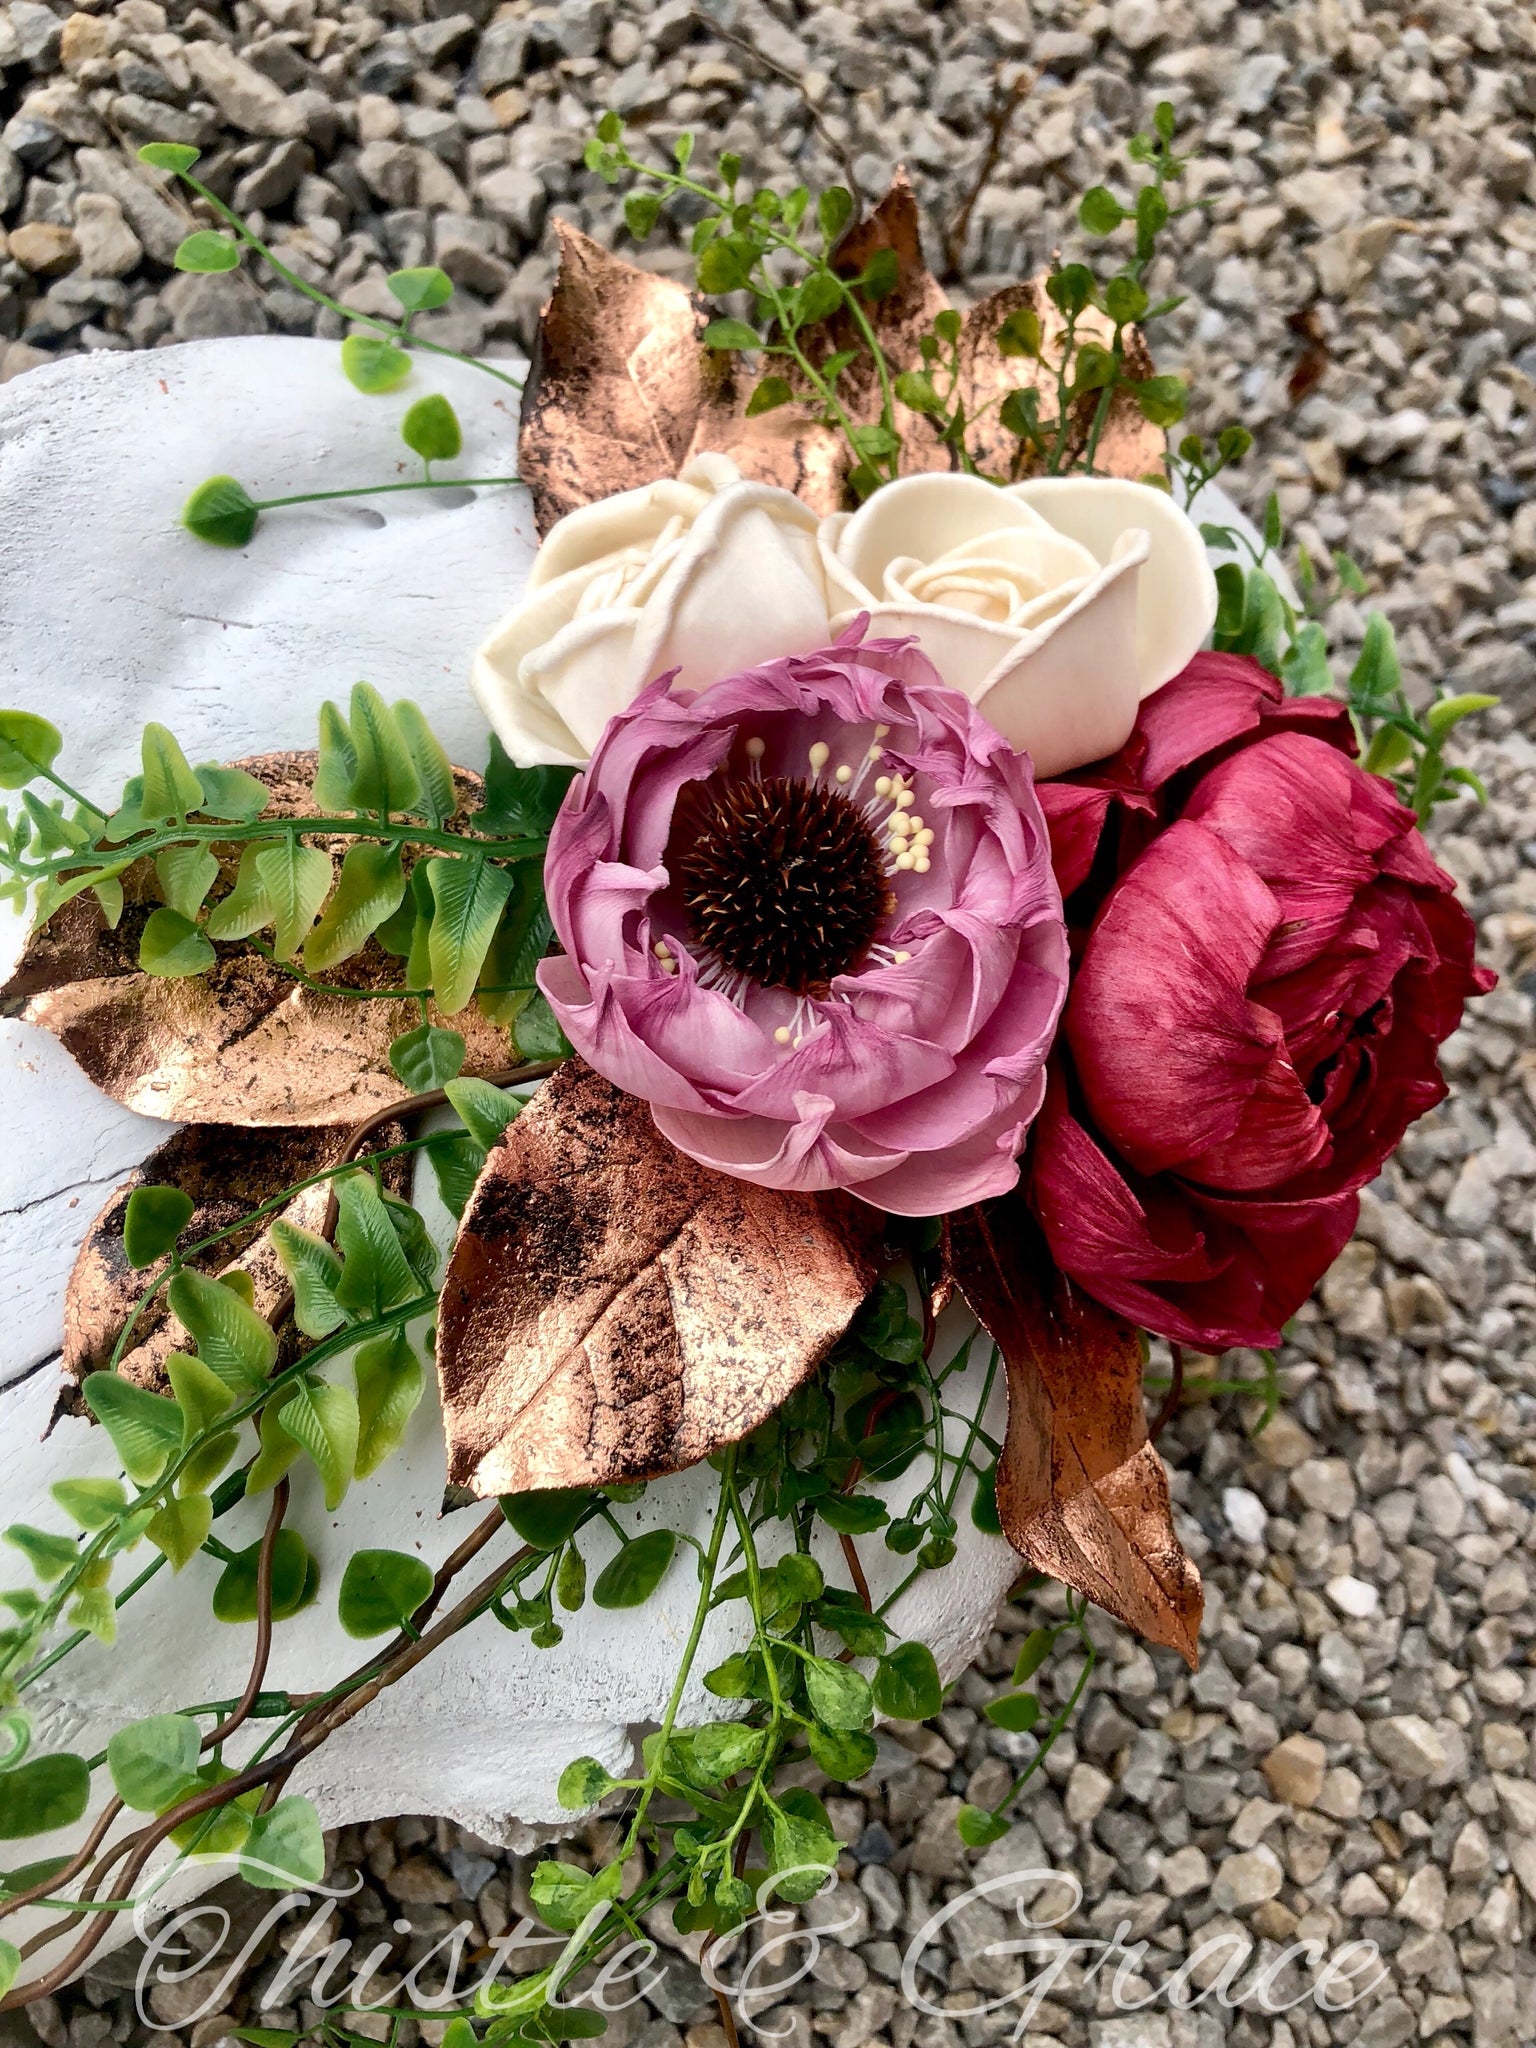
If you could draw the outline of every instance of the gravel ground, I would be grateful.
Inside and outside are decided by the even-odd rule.
[[[1452,1099],[1420,1124],[1366,1198],[1360,1231],[1297,1324],[1280,1416],[1260,1435],[1240,1400],[1188,1407],[1165,1436],[1183,1537],[1207,1576],[1206,1658],[1197,1678],[1101,1621],[1102,1679],[1005,1841],[978,1859],[981,1874],[1038,1864],[1076,1873],[1085,1897],[1070,1930],[1093,1938],[1128,1920],[1155,1979],[1231,1924],[1273,1956],[1294,1940],[1377,1943],[1389,1976],[1354,2012],[1116,2009],[1107,1979],[1069,1966],[1027,2024],[1027,2048],[1298,2048],[1332,2042],[1509,2048],[1536,2040],[1536,1598],[1536,1284],[1533,1280],[1536,940],[1536,305],[1536,27],[1523,0],[1440,0],[1369,13],[1362,1],[1028,0],[852,0],[844,7],[727,0],[712,24],[684,6],[424,0],[59,5],[1,4],[0,377],[61,351],[316,326],[306,300],[235,277],[175,277],[166,264],[184,225],[128,156],[151,135],[201,144],[212,183],[259,219],[295,267],[359,309],[381,309],[385,269],[438,259],[462,287],[438,331],[465,348],[524,345],[551,277],[547,217],[559,213],[623,247],[614,199],[579,167],[596,109],[614,105],[663,143],[686,124],[768,176],[828,180],[835,143],[871,193],[904,161],[927,209],[935,267],[998,92],[1020,69],[1039,74],[973,218],[954,287],[974,293],[1033,269],[1072,233],[1071,199],[1111,169],[1121,137],[1165,95],[1205,140],[1208,213],[1181,224],[1180,309],[1159,358],[1192,374],[1205,425],[1239,415],[1259,437],[1238,494],[1255,506],[1271,485],[1309,548],[1350,547],[1397,625],[1410,677],[1504,694],[1466,751],[1491,799],[1444,809],[1435,831],[1504,980],[1445,1049]],[[1033,1616],[1012,1609],[936,1724],[887,1738],[873,1778],[832,1810],[856,1845],[846,1872],[859,1915],[774,2015],[788,2048],[968,2048],[1012,2034],[1018,2008],[965,2017],[1027,1974],[1021,1959],[979,1954],[1006,1931],[993,1908],[975,1904],[925,1952],[933,2015],[914,2012],[894,1984],[899,1950],[967,1870],[951,1822],[961,1798],[995,1799],[1019,1743],[979,1718]],[[344,1834],[337,1862],[367,1879],[350,1917],[368,1929],[409,1912],[416,1954],[466,1912],[494,1938],[522,1900],[525,1871],[498,1852],[425,1819]],[[142,2037],[117,1963],[0,2028],[0,2042],[86,2048]],[[698,1974],[665,1928],[666,1984],[609,2029],[614,2048],[725,2048]],[[222,2014],[188,2027],[185,1989],[156,1991],[157,2048],[212,2048],[272,1973],[258,1961]],[[1347,641],[1361,620],[1342,604],[1332,624]]]

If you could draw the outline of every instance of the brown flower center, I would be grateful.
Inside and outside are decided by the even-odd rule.
[[[857,968],[894,903],[876,836],[858,808],[838,790],[783,776],[757,780],[739,779],[699,790],[692,843],[677,867],[693,935],[723,966],[798,995],[821,993],[833,977]]]

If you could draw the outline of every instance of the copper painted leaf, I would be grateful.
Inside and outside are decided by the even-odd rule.
[[[537,529],[544,534],[559,516],[581,505],[676,474],[686,457],[703,399],[705,359],[700,314],[685,287],[620,261],[566,222],[559,222],[560,267],[554,291],[542,316],[535,356],[524,393],[518,471],[532,492]]]
[[[1054,429],[1057,418],[1056,369],[1064,328],[1063,316],[1045,292],[1043,276],[1009,287],[976,304],[967,314],[961,336],[960,393],[970,422],[966,444],[979,471],[1011,481],[1043,472],[1043,461],[1000,423],[1001,402],[1015,389],[1036,389],[1041,421]],[[1133,399],[1123,391],[1114,396],[1095,453],[1095,468],[1101,472],[1133,480],[1161,469],[1166,446],[1166,432],[1145,420]],[[1040,322],[1042,359],[1002,354],[997,336],[1011,314],[1032,310]],[[1101,394],[1093,390],[1073,402],[1066,446],[1068,462],[1081,458]],[[1152,360],[1139,330],[1130,329],[1126,338],[1126,368],[1139,379],[1152,376]],[[1108,345],[1114,329],[1106,316],[1090,308],[1077,319],[1077,336]]]
[[[124,1256],[123,1221],[129,1197],[138,1186],[171,1185],[185,1191],[195,1206],[179,1241],[188,1245],[231,1225],[281,1191],[338,1160],[348,1137],[346,1127],[244,1129],[195,1125],[173,1137],[138,1167],[98,1214],[78,1254],[66,1294],[63,1367],[76,1380],[107,1366],[120,1332],[135,1304],[163,1270],[161,1264],[135,1272]],[[271,1217],[232,1236],[187,1263],[212,1276],[234,1265],[251,1276],[256,1312],[268,1316],[287,1291],[287,1282],[266,1227]],[[186,1342],[161,1293],[139,1319],[133,1343],[118,1368],[126,1378],[155,1391],[164,1391],[163,1360]],[[325,1216],[328,1188],[324,1183],[298,1194],[280,1213],[296,1224],[318,1232]],[[413,1162],[408,1156],[385,1162],[381,1170],[392,1193],[405,1194]],[[368,1150],[384,1150],[404,1139],[403,1125],[391,1122],[372,1135]]]
[[[0,1011],[39,1026],[58,1038],[93,1082],[129,1109],[168,1120],[262,1127],[351,1124],[409,1094],[390,1070],[387,1050],[394,1039],[421,1021],[416,999],[364,1001],[315,994],[240,943],[220,947],[217,963],[205,976],[175,979],[148,975],[138,965],[139,937],[156,900],[147,861],[122,875],[125,907],[116,930],[108,928],[93,893],[78,895],[29,940],[20,962],[0,992]],[[262,755],[239,764],[273,791],[270,819],[312,812],[313,753]],[[471,1009],[453,1021],[467,1039],[466,1074],[493,1072],[509,1064],[506,1036]],[[346,965],[346,982],[361,987],[399,987],[402,966],[372,941]],[[479,779],[457,774],[467,807],[480,802]],[[234,880],[238,847],[231,847],[223,876]]]
[[[661,1139],[646,1107],[572,1059],[551,1079],[490,1155],[463,1219],[441,1298],[438,1355],[450,1481],[481,1497],[660,1476],[685,1468],[757,1427],[815,1369],[844,1331],[873,1282],[884,1219],[850,1198],[773,1192],[706,1171]]]
[[[1084,1296],[1055,1268],[1023,1200],[1011,1195],[955,1216],[950,1224],[950,1264],[958,1288],[1003,1354],[1009,1389],[1008,1429],[997,1471],[997,1503],[1002,1526],[1014,1546],[1037,1568],[1067,1583],[1150,1640],[1176,1649],[1195,1667],[1202,1599],[1199,1575],[1174,1535],[1166,1471],[1148,1438],[1143,1397],[1140,1334]]]

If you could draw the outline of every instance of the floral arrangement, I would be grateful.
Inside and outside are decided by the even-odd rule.
[[[1085,195],[1081,225],[1125,260],[1058,265],[960,314],[926,272],[905,186],[860,221],[846,192],[750,190],[728,157],[712,179],[633,155],[610,115],[587,152],[642,241],[667,205],[692,221],[698,292],[627,265],[570,230],[522,418],[519,468],[545,535],[523,598],[476,655],[472,684],[494,733],[482,776],[451,764],[419,711],[363,685],[320,710],[316,752],[193,766],[163,725],[144,730],[141,773],[101,802],[63,778],[61,734],[35,712],[0,713],[0,869],[33,934],[5,993],[118,1100],[186,1123],[95,1220],[70,1287],[66,1400],[111,1438],[122,1476],[58,1484],[59,1527],[5,1531],[28,1570],[0,1636],[0,1839],[74,1834],[70,1848],[0,1877],[0,1919],[43,1904],[58,1927],[0,1952],[5,2007],[63,1982],[166,1858],[234,1857],[250,1883],[283,1889],[323,1874],[319,1816],[288,1780],[333,1732],[455,1634],[486,1618],[555,1653],[573,1615],[638,1606],[686,1562],[698,1594],[670,1705],[628,1777],[573,1756],[560,1801],[621,1815],[608,1860],[542,1862],[531,1895],[563,1946],[551,1966],[479,1994],[486,2039],[559,2040],[603,2027],[559,1989],[666,1901],[679,1928],[726,1940],[765,1896],[809,1899],[842,1846],[813,1788],[868,1772],[876,1717],[926,1718],[943,1698],[933,1651],[890,1620],[902,1591],[954,1562],[968,1520],[1071,1589],[1064,1611],[1025,1637],[1012,1691],[987,1711],[1030,1750],[1009,1794],[958,1819],[967,1844],[994,1841],[1089,1679],[1089,1602],[1195,1661],[1200,1602],[1142,1405],[1150,1338],[1204,1353],[1272,1348],[1354,1226],[1360,1189],[1442,1088],[1435,1052],[1480,988],[1470,925],[1418,827],[1470,778],[1444,751],[1476,697],[1411,708],[1380,616],[1347,678],[1335,676],[1317,609],[1324,584],[1361,587],[1348,559],[1284,571],[1274,503],[1260,544],[1182,509],[1250,445],[1242,427],[1166,446],[1189,396],[1147,353],[1151,271],[1185,163],[1163,106],[1129,148],[1135,189]],[[147,1581],[204,1551],[219,1561],[215,1622],[253,1631],[244,1693],[123,1726],[100,1757],[32,1752],[28,1691],[90,1637],[111,1644]],[[333,1588],[287,1517],[295,1467],[312,1465],[332,1513],[396,1451],[423,1393],[434,1347],[453,1499],[493,1504],[437,1572],[406,1552],[359,1549]],[[355,386],[388,394],[429,345],[412,328],[453,287],[420,269],[391,278],[400,321],[359,320],[341,355]],[[318,1696],[267,1688],[273,1630],[320,1597],[369,1651]],[[211,271],[271,252],[195,175],[192,150],[147,148],[211,213],[177,261]],[[517,481],[451,477],[463,438],[447,399],[428,395],[401,422],[422,476],[322,496]],[[189,535],[236,548],[285,505],[215,476],[187,500]],[[707,1461],[716,1489],[704,1540],[667,1526],[668,1477]],[[683,1726],[680,1710],[705,1636],[722,1615],[736,1646],[703,1677],[718,1717]],[[1066,1705],[1048,1717],[1031,1679],[1068,1650],[1082,1665]],[[457,1227],[445,1267],[423,1214],[422,1167]],[[893,1593],[874,1600],[859,1545],[908,1561]],[[244,1502],[266,1503],[260,1538],[232,1549],[218,1524]]]

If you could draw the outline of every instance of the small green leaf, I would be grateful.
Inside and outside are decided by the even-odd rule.
[[[1003,356],[1024,356],[1038,359],[1042,345],[1042,328],[1039,316],[1032,306],[1016,309],[1007,316],[997,333],[996,340],[999,351]]]
[[[680,169],[686,169],[692,157],[694,145],[694,138],[690,132],[685,131],[678,135],[672,146],[674,158]]]
[[[358,1402],[352,1389],[304,1378],[277,1414],[278,1425],[310,1456],[321,1478],[327,1512],[338,1509],[354,1475],[359,1432]]]
[[[140,936],[138,964],[148,974],[168,978],[184,978],[203,973],[216,962],[215,950],[205,934],[178,911],[164,907],[153,911]]]
[[[505,1519],[524,1542],[543,1550],[556,1550],[573,1535],[595,1497],[586,1489],[542,1489],[502,1497],[500,1503]]]
[[[972,1502],[971,1521],[977,1529],[993,1535],[1002,1533],[996,1497],[996,1471],[993,1467],[978,1475]]]
[[[357,751],[346,719],[335,702],[326,699],[319,712],[319,760],[313,787],[315,802],[322,812],[346,811],[354,809],[353,784],[357,769]]]
[[[1094,274],[1082,264],[1068,264],[1047,276],[1045,289],[1052,301],[1068,319],[1075,319],[1090,303],[1094,289]]]
[[[360,840],[349,847],[343,859],[336,887],[319,921],[303,944],[303,962],[310,974],[325,973],[361,950],[375,931],[401,906],[407,887],[398,846]]]
[[[358,683],[351,692],[348,720],[356,761],[350,796],[355,807],[372,812],[409,813],[421,796],[420,784],[408,745],[394,713],[377,690],[367,683]]]
[[[234,1396],[221,1378],[200,1359],[177,1350],[167,1355],[166,1370],[173,1394],[183,1417],[182,1450],[190,1450],[197,1440],[212,1431],[233,1403]]]
[[[255,860],[256,875],[273,909],[274,951],[279,961],[293,958],[314,924],[332,884],[333,868],[331,856],[318,848],[304,846],[296,835],[262,848]]]
[[[210,938],[227,941],[246,938],[273,921],[274,910],[256,863],[264,851],[282,847],[279,841],[256,841],[248,844],[242,854],[234,887],[208,911],[204,929]]]
[[[776,1806],[770,1807],[765,1833],[771,1867],[775,1877],[775,1889],[787,1903],[804,1903],[823,1888],[829,1872],[834,1868],[842,1846],[833,1833],[821,1802],[805,1788],[792,1786],[781,1794]]]
[[[435,910],[427,943],[432,983],[438,1009],[450,1017],[464,1008],[472,998],[482,965],[514,886],[507,872],[482,858],[464,857],[433,860],[427,867]]]
[[[109,1436],[129,1479],[139,1486],[149,1485],[159,1478],[171,1456],[178,1451],[182,1440],[182,1418],[174,1402],[132,1384],[113,1373],[102,1371],[89,1374],[81,1385],[85,1403]]]
[[[386,277],[386,287],[406,312],[414,314],[435,310],[447,304],[453,296],[454,285],[445,272],[433,265],[400,270]]]
[[[416,401],[407,412],[401,426],[401,436],[407,446],[427,463],[452,460],[461,453],[463,444],[462,432],[458,418],[448,399],[440,394],[431,394]]]
[[[719,350],[750,350],[762,347],[762,337],[751,327],[739,319],[724,318],[711,321],[704,330],[703,341],[707,347]]]
[[[704,1682],[706,1689],[717,1697],[731,1699],[754,1697],[756,1693],[758,1663],[753,1657],[743,1653],[737,1653],[724,1661],[705,1675]]]
[[[194,1200],[183,1191],[172,1186],[144,1185],[132,1190],[124,1213],[123,1236],[124,1254],[129,1265],[137,1271],[150,1266],[169,1253],[194,1213]]]
[[[748,283],[758,255],[755,246],[744,237],[728,234],[713,239],[698,257],[696,276],[699,290],[709,296],[720,296],[744,288]]]
[[[189,922],[194,922],[208,892],[219,873],[219,863],[214,854],[205,847],[194,843],[168,847],[157,856],[155,862],[156,876],[164,902]]]
[[[870,1685],[852,1666],[821,1658],[811,1658],[804,1664],[807,1695],[814,1718],[824,1727],[838,1732],[864,1729],[873,1712]]]
[[[239,1865],[239,1876],[251,1886],[280,1891],[319,1883],[325,1872],[325,1845],[318,1815],[309,1800],[296,1794],[280,1800],[271,1810],[252,1818]]]
[[[1045,1626],[1033,1630],[1027,1635],[1017,1657],[1013,1672],[1013,1681],[1016,1685],[1024,1683],[1040,1668],[1054,1647],[1055,1631]]]
[[[867,1534],[885,1525],[889,1518],[889,1511],[884,1502],[872,1495],[829,1495],[815,1501],[815,1512],[836,1531],[848,1535]]]
[[[47,1833],[74,1824],[84,1813],[90,1797],[90,1772],[84,1758],[68,1753],[57,1753],[37,1757],[0,1774],[0,1839],[13,1840]]]
[[[10,1941],[0,1940],[0,1998],[4,1997],[11,1989],[20,1974],[22,1959],[19,1951]]]
[[[692,1761],[707,1783],[720,1784],[737,1772],[752,1767],[761,1755],[766,1741],[766,1731],[738,1721],[726,1721],[705,1724],[692,1732],[687,1742]]]
[[[170,1308],[193,1338],[202,1362],[208,1366],[234,1398],[243,1399],[266,1379],[276,1356],[276,1339],[271,1327],[231,1290],[200,1273],[185,1268],[173,1277],[167,1291]]]
[[[163,724],[151,721],[144,729],[141,744],[142,775],[137,801],[143,818],[151,823],[179,820],[202,805],[202,786],[187,762],[179,743]]]
[[[505,1130],[520,1112],[523,1105],[519,1099],[481,1079],[465,1078],[448,1080],[445,1090],[450,1104],[478,1145],[487,1152],[496,1146]]]
[[[435,827],[440,827],[456,814],[459,800],[449,759],[419,708],[408,700],[399,700],[391,707],[394,717],[421,786],[421,793],[413,809]]]
[[[917,371],[905,371],[898,374],[893,387],[896,398],[903,404],[920,413],[930,414],[942,412],[942,403],[930,378],[924,373]]]
[[[174,1572],[178,1572],[199,1552],[212,1527],[212,1501],[206,1493],[193,1493],[168,1499],[148,1524],[145,1533],[150,1541],[165,1555]]]
[[[92,1531],[109,1526],[127,1507],[127,1497],[120,1482],[110,1478],[86,1477],[55,1482],[50,1489],[51,1497],[82,1528]]]
[[[1183,418],[1188,407],[1189,391],[1182,378],[1171,374],[1141,380],[1131,387],[1139,408],[1150,424],[1163,428],[1171,428]]]
[[[152,141],[141,146],[137,154],[140,161],[155,168],[179,174],[189,170],[199,161],[200,152],[191,146],[162,141]]]
[[[347,1562],[338,1596],[338,1616],[344,1632],[355,1639],[366,1639],[401,1630],[431,1593],[434,1573],[421,1558],[390,1549],[366,1549],[356,1552]]]
[[[980,1848],[1000,1839],[1010,1831],[1010,1824],[1006,1819],[971,1804],[965,1804],[956,1817],[956,1827],[962,1841],[969,1847]]]
[[[877,302],[887,297],[896,289],[900,275],[899,259],[894,248],[882,247],[872,253],[858,282],[859,289],[868,300]]]
[[[396,1038],[389,1048],[390,1065],[397,1078],[414,1094],[428,1093],[456,1079],[462,1068],[466,1052],[466,1042],[460,1033],[443,1027],[422,1024]]]
[[[907,1641],[879,1660],[872,1688],[874,1703],[881,1713],[891,1718],[916,1721],[930,1718],[942,1708],[943,1688],[932,1652],[925,1644]]]
[[[486,1150],[466,1135],[447,1133],[431,1137],[425,1148],[442,1204],[456,1220],[460,1219],[472,1196],[485,1162]]]
[[[1113,233],[1127,217],[1123,206],[1105,186],[1095,186],[1085,192],[1079,204],[1078,214],[1080,226],[1088,233],[1100,237]]]
[[[262,815],[271,800],[270,793],[258,779],[240,769],[216,764],[198,764],[195,771],[203,792],[201,812],[216,819],[249,824]]]
[[[479,833],[508,838],[546,838],[575,775],[574,768],[551,766],[524,768],[512,764],[499,738],[492,734],[489,745],[489,758],[484,776],[485,802],[470,821]]]
[[[344,1258],[344,1269],[334,1293],[343,1309],[369,1321],[422,1293],[385,1203],[369,1174],[361,1172],[348,1175],[334,1183],[338,1205],[336,1243]]]
[[[1030,1692],[1015,1692],[1003,1696],[987,1704],[984,1710],[985,1716],[992,1724],[1009,1732],[1017,1733],[1030,1732],[1039,1720],[1040,1706],[1038,1698]]]
[[[343,1310],[334,1293],[342,1272],[342,1260],[323,1238],[282,1216],[271,1224],[271,1239],[294,1293],[294,1319],[302,1335],[317,1339],[329,1335],[345,1321]]]
[[[874,1736],[854,1730],[836,1730],[826,1727],[814,1726],[807,1731],[807,1740],[814,1762],[829,1777],[842,1783],[861,1778],[874,1764],[878,1751]]]
[[[1433,736],[1439,741],[1462,719],[1494,707],[1500,702],[1499,696],[1483,693],[1462,693],[1443,698],[1428,708],[1424,715],[1424,723]]]
[[[561,1806],[568,1811],[582,1811],[596,1804],[617,1783],[602,1764],[590,1757],[580,1757],[566,1766],[558,1780],[557,1797]]]
[[[606,1609],[621,1609],[641,1605],[659,1585],[672,1561],[678,1539],[671,1530],[654,1530],[628,1541],[599,1573],[591,1594],[595,1604]]]
[[[1154,128],[1160,139],[1166,144],[1171,144],[1176,131],[1177,117],[1173,103],[1168,101],[1159,101],[1154,109]]]
[[[251,1498],[274,1487],[299,1457],[299,1446],[281,1427],[279,1418],[282,1407],[290,1397],[291,1387],[285,1384],[260,1410],[257,1417],[259,1447],[257,1455],[246,1471],[245,1484],[246,1497]]]
[[[377,335],[357,330],[341,343],[341,360],[344,373],[355,388],[366,395],[380,395],[395,389],[410,373],[412,366],[411,357],[406,351]]]
[[[646,240],[654,228],[661,208],[661,195],[653,192],[634,191],[627,195],[624,204],[624,217],[627,230],[634,240],[641,242]]]
[[[360,1347],[353,1359],[359,1418],[359,1432],[355,1466],[357,1478],[368,1478],[399,1446],[411,1417],[425,1390],[425,1373],[403,1329],[399,1329]]]
[[[38,1577],[45,1583],[50,1583],[60,1577],[76,1563],[79,1553],[74,1538],[37,1529],[25,1524],[15,1523],[4,1529],[4,1539],[24,1554]]]
[[[138,1812],[159,1813],[179,1797],[195,1778],[200,1758],[200,1729],[189,1716],[167,1713],[140,1720],[114,1732],[107,1745],[107,1766],[115,1790],[126,1806]]]
[[[202,274],[223,273],[237,269],[240,259],[240,245],[229,236],[210,228],[193,232],[182,241],[174,255],[174,267],[179,271]]]
[[[781,376],[769,375],[760,380],[749,397],[745,410],[746,417],[755,417],[783,406],[793,400],[794,392],[787,380]]]
[[[12,790],[21,788],[52,765],[62,747],[62,735],[50,722],[37,715],[21,711],[0,711],[0,788]]]
[[[570,1056],[572,1049],[542,992],[536,990],[519,1011],[512,1025],[517,1052],[524,1061],[563,1060]]]
[[[271,1573],[271,1614],[274,1621],[286,1619],[310,1605],[318,1592],[321,1574],[302,1537],[295,1530],[280,1528],[273,1546]],[[260,1557],[263,1544],[260,1539],[237,1553],[227,1562],[212,1594],[212,1611],[216,1620],[233,1626],[257,1620]]]
[[[842,186],[831,186],[819,196],[817,207],[818,224],[826,245],[830,247],[838,240],[852,218],[855,210],[851,194]]]
[[[1106,311],[1117,325],[1127,325],[1140,320],[1147,314],[1149,299],[1147,292],[1134,278],[1118,276],[1109,280],[1104,293]]]
[[[220,474],[208,478],[189,495],[182,509],[181,523],[194,536],[212,545],[233,549],[246,547],[255,532],[260,514],[259,507],[239,481],[231,476]]]

